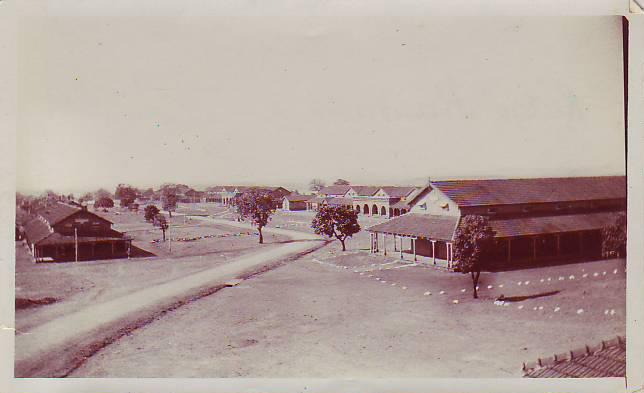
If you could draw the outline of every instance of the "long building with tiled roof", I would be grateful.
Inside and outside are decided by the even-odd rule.
[[[387,236],[392,237],[397,250],[406,249],[416,254],[446,261],[449,267],[453,261],[453,241],[462,217],[469,215],[480,215],[488,217],[491,228],[495,232],[496,244],[490,263],[497,265],[514,265],[525,262],[544,261],[566,258],[592,259],[601,257],[601,229],[615,222],[618,217],[626,211],[626,179],[622,176],[598,177],[472,180],[435,181],[408,199],[409,214],[368,228],[372,235],[372,251],[379,251],[385,246]],[[398,246],[403,240],[410,243],[409,248]]]
[[[74,207],[59,201],[38,210],[23,226],[24,239],[37,262],[44,261],[60,261],[83,260],[106,259],[127,257],[131,246],[131,239],[119,232],[111,228],[112,222],[89,211],[84,207]]]

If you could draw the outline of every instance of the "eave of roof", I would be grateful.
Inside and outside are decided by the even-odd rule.
[[[494,219],[490,220],[490,225],[495,232],[497,237],[504,238],[510,237],[560,233],[594,230],[600,229],[614,222],[620,212],[596,212],[594,213],[586,213],[563,215],[555,215],[531,217],[523,217],[507,219]]]
[[[611,340],[605,341],[592,347],[587,346],[576,350],[569,351],[565,354],[554,356],[529,363],[523,367],[524,377],[535,378],[590,378],[613,377],[624,377],[626,373],[626,343],[623,337],[619,336]]]
[[[457,226],[460,220],[458,216],[445,216],[411,213],[394,218],[384,223],[378,224],[368,228],[367,231],[430,239],[441,240],[452,240]]]

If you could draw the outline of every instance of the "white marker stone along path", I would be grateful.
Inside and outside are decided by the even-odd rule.
[[[169,305],[194,296],[204,289],[222,286],[242,273],[291,256],[311,250],[318,246],[323,239],[315,235],[302,232],[265,227],[264,232],[289,236],[293,241],[274,248],[238,258],[222,265],[161,284],[152,286],[114,299],[85,308],[45,323],[16,336],[15,372],[17,377],[29,377],[33,376],[46,377],[63,372],[69,365],[63,364],[65,356],[69,361],[79,349],[79,345],[93,345],[116,333],[126,324],[139,320],[147,314],[153,315]],[[240,228],[249,229],[249,224],[214,218],[193,216],[192,218]]]
[[[386,270],[390,270],[402,267],[417,266],[419,264],[411,263],[403,263],[399,266],[391,266],[399,261],[393,261],[380,264],[373,263],[362,266],[355,267],[350,272],[358,274],[358,277],[373,279],[377,282],[386,283],[384,279],[373,274],[365,274]],[[552,307],[546,307],[539,305],[530,308],[520,304],[515,309],[553,313],[563,312],[562,308],[558,306]],[[609,272],[605,271],[591,273],[583,273],[586,269],[582,269],[581,278],[605,278],[611,274],[616,275],[619,273],[620,269],[614,269]],[[551,277],[545,277],[539,279],[538,283],[529,280],[515,282],[517,286],[539,285],[539,283],[549,285],[555,280]],[[595,314],[607,316],[611,317],[619,313],[613,308],[604,308],[599,306],[591,311]],[[316,258],[312,258],[313,262],[339,270],[344,270],[349,267],[322,261]],[[578,278],[573,274],[557,277],[557,281],[574,280]],[[503,301],[495,301],[494,304],[499,306],[508,307],[513,306],[513,302]],[[589,312],[581,308],[575,308],[569,311],[573,311],[579,315]],[[486,288],[492,291],[496,285],[489,285],[482,288],[477,286],[477,291],[481,291]],[[400,283],[392,282],[390,286],[399,288],[405,290],[407,286],[397,285]],[[449,295],[447,291],[440,289],[435,289],[439,295]],[[423,296],[431,296],[433,292],[425,289],[422,293]],[[452,299],[451,304],[460,304],[459,299]],[[459,290],[459,294],[468,292],[468,288]],[[505,284],[497,284],[495,288],[504,288]]]

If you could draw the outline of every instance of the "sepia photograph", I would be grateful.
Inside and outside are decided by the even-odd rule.
[[[24,18],[18,27],[18,92],[15,213],[15,378],[605,378],[626,376],[626,218],[627,202],[626,151],[627,22],[622,16],[556,17],[301,16],[191,17],[52,16]]]

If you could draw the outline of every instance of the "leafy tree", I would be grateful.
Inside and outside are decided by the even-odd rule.
[[[177,195],[173,189],[167,188],[162,192],[161,199],[162,205],[162,209],[169,212],[169,216],[172,217],[172,212],[176,210],[177,204]]]
[[[479,298],[476,289],[485,257],[489,254],[494,242],[494,232],[491,228],[487,217],[476,215],[467,215],[462,218],[461,224],[456,231],[454,243],[454,249],[455,269],[465,274],[470,273],[473,283],[473,298]]]
[[[105,189],[103,188],[101,188],[95,192],[94,195],[94,200],[98,200],[102,198],[108,198],[113,199],[113,197],[111,193]]]
[[[62,200],[62,197],[51,190],[46,190],[41,197],[45,202],[49,204],[58,201]]]
[[[134,202],[137,197],[138,193],[137,189],[128,185],[123,184],[119,184],[115,191],[115,198],[120,200],[121,207],[127,207]]]
[[[166,232],[169,228],[169,225],[167,220],[164,215],[158,213],[155,217],[154,221],[154,225],[159,227],[162,231],[163,235],[163,240],[165,243],[166,239]]]
[[[253,189],[235,197],[233,203],[242,219],[248,219],[251,223],[257,227],[259,234],[259,243],[263,245],[263,237],[262,228],[268,224],[270,217],[274,212],[275,202],[270,193],[264,190]]]
[[[312,179],[310,183],[309,182],[309,187],[311,191],[317,192],[325,186],[325,182],[323,180],[319,179],[315,178],[317,179]]]
[[[335,237],[342,243],[342,251],[346,251],[345,242],[347,238],[360,231],[360,226],[358,223],[358,212],[345,206],[336,206],[322,205],[313,220],[311,225],[316,234],[320,234],[331,238]]]
[[[337,185],[350,185],[350,182],[346,180],[339,178],[332,184]]]
[[[145,207],[144,212],[145,221],[152,222],[156,216],[160,213],[159,209],[154,205],[149,205]]]
[[[615,256],[619,258],[625,257],[626,253],[627,225],[627,220],[626,215],[622,213],[617,216],[614,222],[602,228],[602,254],[606,257],[611,257]]]
[[[80,197],[79,202],[85,202],[93,200],[93,194],[89,192],[87,192]]]
[[[101,207],[106,208],[110,208],[114,207],[114,202],[111,198],[107,197],[102,197],[96,201],[94,205],[95,207],[99,208]]]

